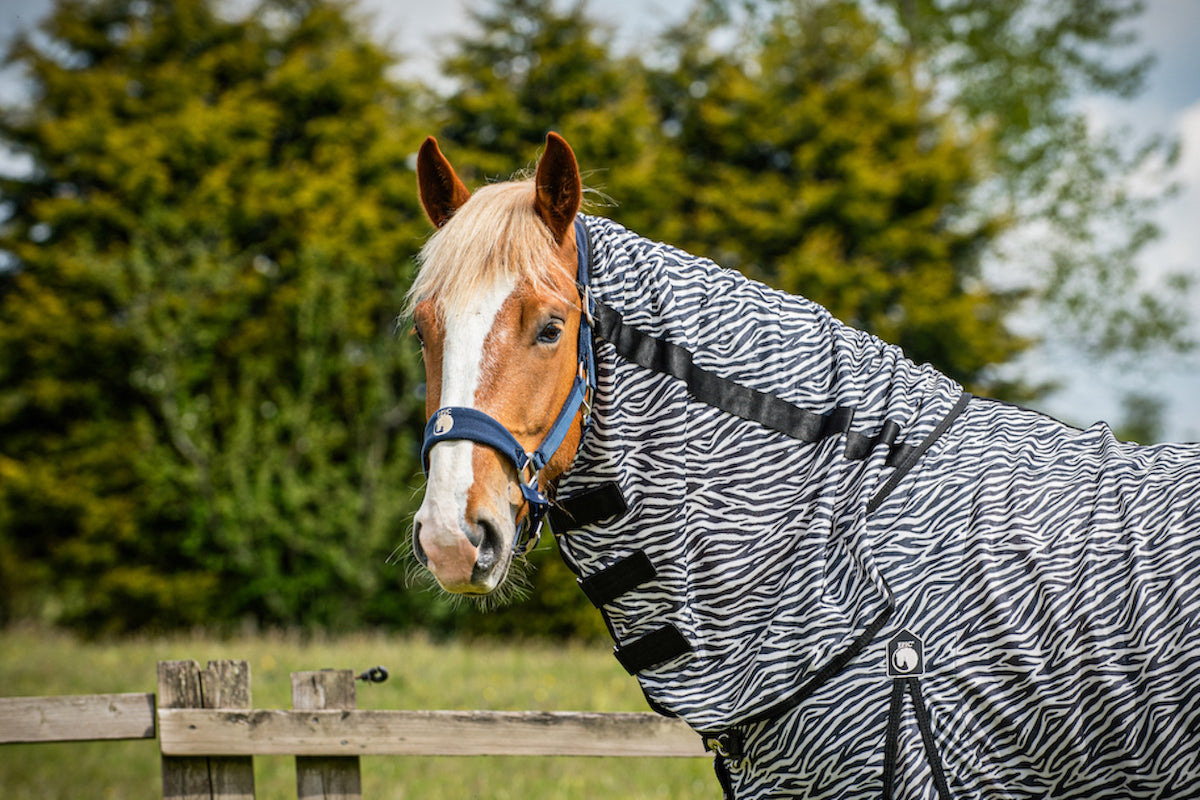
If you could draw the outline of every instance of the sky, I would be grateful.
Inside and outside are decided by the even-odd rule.
[[[1166,203],[1156,218],[1164,230],[1164,239],[1150,246],[1139,259],[1138,270],[1152,276],[1169,269],[1189,271],[1199,285],[1190,302],[1196,338],[1200,339],[1200,0],[1147,0],[1147,10],[1134,27],[1141,42],[1158,60],[1141,95],[1130,101],[1086,97],[1082,104],[1095,125],[1128,129],[1135,137],[1158,133],[1180,138],[1182,155],[1174,176],[1182,187],[1178,196]],[[1056,380],[1064,387],[1034,404],[1040,410],[1081,427],[1100,419],[1117,424],[1122,417],[1121,396],[1132,390],[1157,395],[1165,401],[1164,435],[1168,440],[1200,441],[1200,353],[1144,360],[1138,363],[1090,363],[1050,331],[1036,330],[1046,341],[1013,367],[1032,380]],[[405,57],[400,72],[436,82],[438,57],[451,49],[453,33],[466,27],[468,0],[360,0],[362,8],[375,14],[372,31]],[[593,17],[613,27],[619,47],[635,47],[650,40],[656,31],[684,17],[693,0],[591,0],[587,7]],[[14,32],[32,27],[51,8],[51,0],[0,0],[0,40],[6,42]],[[0,71],[0,102],[10,102],[19,97],[19,78],[12,69]]]

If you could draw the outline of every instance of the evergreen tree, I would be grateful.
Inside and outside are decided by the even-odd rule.
[[[911,358],[932,363],[976,392],[1014,392],[991,379],[989,367],[1011,360],[1026,344],[1007,329],[1006,317],[1016,298],[991,288],[980,280],[980,255],[1006,223],[1002,214],[965,214],[969,194],[980,180],[981,143],[936,109],[932,96],[912,82],[904,50],[888,46],[877,26],[851,1],[780,3],[766,23],[738,27],[722,14],[697,15],[670,34],[670,68],[657,74],[654,86],[669,140],[661,173],[677,194],[660,216],[657,234],[784,289],[817,300],[842,320],[902,346]],[[732,26],[740,34],[736,46],[714,47],[713,40]]]
[[[570,141],[586,173],[585,180],[591,188],[619,197],[622,207],[651,190],[651,150],[657,142],[657,121],[644,86],[645,70],[636,58],[616,58],[609,34],[586,14],[582,1],[560,13],[553,4],[529,0],[498,0],[471,11],[474,32],[458,36],[456,50],[446,59],[442,70],[457,85],[445,101],[440,135],[468,183],[507,178],[534,162],[532,157],[550,129],[560,132]],[[592,201],[605,202],[593,193]]]
[[[406,535],[420,422],[417,354],[393,335],[414,248],[424,234],[407,160],[418,134],[409,132],[418,98],[385,76],[390,62],[340,5],[322,0],[270,1],[242,20],[222,17],[209,0],[62,0],[43,26],[44,42],[17,40],[9,59],[27,68],[34,95],[29,106],[4,109],[0,133],[6,145],[32,158],[32,172],[1,184],[10,213],[0,232],[0,247],[11,256],[0,282],[0,603],[6,614],[34,614],[73,621],[91,629],[182,625],[249,618],[268,624],[337,624],[374,617],[396,622],[409,618],[410,601],[383,560]]]

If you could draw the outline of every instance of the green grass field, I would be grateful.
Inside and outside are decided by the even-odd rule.
[[[290,672],[328,668],[364,669],[380,663],[389,669],[392,679],[381,685],[358,685],[358,707],[373,709],[453,709],[646,711],[637,683],[622,671],[606,647],[565,644],[435,643],[419,638],[366,635],[326,638],[272,635],[218,640],[202,636],[86,642],[57,631],[19,628],[0,632],[0,696],[49,695],[155,691],[157,661],[180,659],[244,659],[251,664],[254,707],[290,708]],[[411,798],[509,798],[525,800],[540,798],[719,798],[720,791],[707,758],[649,759],[507,757],[431,758],[369,756],[362,759],[363,793],[368,800]],[[0,795],[7,800],[77,800],[84,798],[150,798],[161,795],[157,741],[0,745]],[[293,758],[261,757],[255,759],[257,798],[295,798]]]

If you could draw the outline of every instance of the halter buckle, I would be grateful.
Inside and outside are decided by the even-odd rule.
[[[583,424],[585,428],[589,426],[593,410],[593,404],[595,389],[585,381],[584,393],[581,407],[583,414]]]
[[[520,537],[517,543],[513,548],[513,557],[524,557],[539,544],[542,534],[542,525],[540,519],[535,529],[529,520],[524,523],[527,528],[533,531],[526,537]],[[523,544],[520,539],[524,539]]]
[[[589,286],[578,283],[576,285],[581,297],[581,312],[588,325],[593,328],[595,327],[595,319],[593,313],[593,299]]]

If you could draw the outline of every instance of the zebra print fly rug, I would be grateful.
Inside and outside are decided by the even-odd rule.
[[[683,718],[707,739],[728,797],[895,798],[1196,797],[1200,785],[1200,445],[1135,446],[1118,442],[1103,424],[1081,431],[1025,409],[966,396],[956,383],[878,340],[835,321],[824,309],[597,218],[586,217],[596,321],[597,407],[575,463],[560,484],[552,522],[563,556],[609,624],[619,660],[636,676],[654,709]]]

